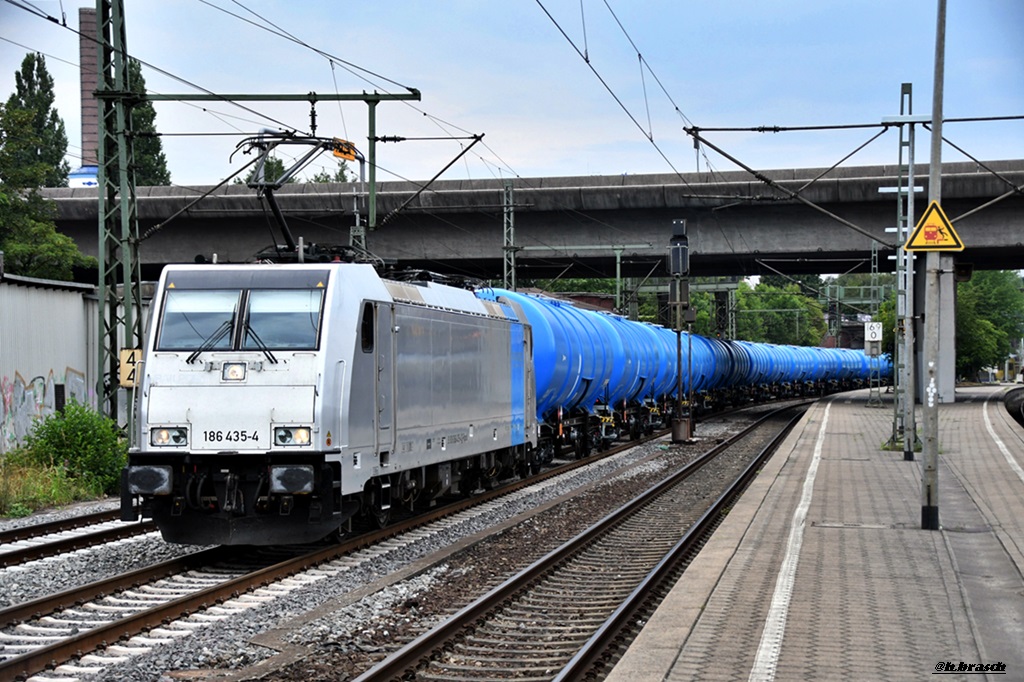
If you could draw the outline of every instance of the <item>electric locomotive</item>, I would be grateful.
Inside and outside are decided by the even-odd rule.
[[[167,541],[208,544],[272,544],[314,541],[331,534],[359,512],[384,525],[394,505],[428,504],[444,495],[468,493],[531,468],[537,433],[530,330],[515,302],[483,301],[467,290],[433,284],[384,281],[370,265],[326,263],[313,265],[186,265],[165,267],[155,294],[138,398],[137,443],[122,474],[122,519],[134,520],[137,499],[143,516],[153,518]]]

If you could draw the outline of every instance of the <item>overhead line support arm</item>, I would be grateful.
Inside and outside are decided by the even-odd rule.
[[[313,92],[305,94],[253,94],[237,93],[223,94],[211,93],[189,94],[145,94],[146,101],[302,101],[314,104],[319,101],[365,101],[369,110],[368,134],[369,146],[368,154],[369,172],[368,229],[376,229],[376,173],[375,148],[377,139],[376,130],[376,104],[385,101],[421,100],[421,95],[419,89],[409,88],[409,93],[342,93],[324,94]],[[365,241],[358,246],[365,248]]]
[[[785,194],[790,198],[798,201],[822,213],[849,228],[888,248],[895,249],[897,245],[886,243],[868,231],[814,203],[798,193],[786,188],[732,156],[700,135],[697,128],[684,128],[685,132],[693,137],[697,141],[706,145],[729,160],[748,172],[763,183]]]

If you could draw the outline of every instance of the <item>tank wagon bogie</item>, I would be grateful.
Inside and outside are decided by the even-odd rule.
[[[623,437],[635,439],[671,422],[680,403],[691,412],[773,398],[816,394],[864,383],[875,365],[885,375],[892,367],[854,351],[800,348],[705,338],[582,308],[552,298],[490,288],[471,290],[434,283],[384,280],[369,264],[325,263],[304,265],[207,265],[166,267],[157,288],[138,394],[137,442],[122,476],[122,519],[151,516],[168,541],[209,544],[283,544],[317,540],[341,529],[356,515],[384,525],[395,508],[414,510],[535,472],[559,455],[582,457]]]

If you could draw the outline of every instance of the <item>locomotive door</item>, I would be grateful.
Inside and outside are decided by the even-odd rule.
[[[381,465],[387,465],[388,457],[393,450],[395,439],[394,416],[394,350],[395,346],[394,329],[394,306],[386,303],[377,303],[376,308],[376,329],[377,329],[375,386],[376,428],[375,440],[376,450],[381,455]]]

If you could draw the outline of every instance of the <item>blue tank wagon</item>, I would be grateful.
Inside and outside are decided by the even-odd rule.
[[[303,265],[186,265],[166,267],[155,292],[138,396],[137,442],[122,476],[122,518],[153,517],[167,541],[202,544],[284,544],[318,540],[344,527],[356,514],[385,525],[395,507],[418,509],[531,473],[563,451],[582,456],[624,435],[636,437],[672,420],[679,372],[683,391],[708,406],[836,390],[864,383],[874,363],[858,351],[787,347],[704,338],[577,307],[556,299],[489,288],[474,291],[433,282],[385,280],[369,264],[327,263]]]

